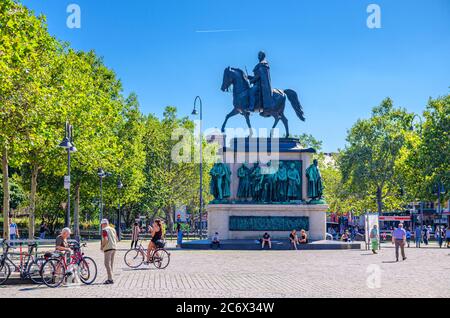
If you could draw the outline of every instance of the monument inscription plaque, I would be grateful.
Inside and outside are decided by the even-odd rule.
[[[268,217],[260,216],[230,216],[229,223],[229,227],[230,231],[247,231],[252,232],[277,231],[281,232],[286,231],[292,231],[293,229],[309,231],[309,217],[284,217],[282,216],[278,217],[266,216]]]

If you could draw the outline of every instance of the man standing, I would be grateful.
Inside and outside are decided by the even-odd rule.
[[[101,221],[102,232],[101,245],[101,249],[104,253],[104,263],[107,271],[108,279],[103,283],[107,285],[114,284],[113,277],[113,270],[115,253],[117,248],[117,236],[116,232],[113,228],[109,226],[109,222],[106,218]]]
[[[250,100],[249,111],[251,112],[255,111],[256,106],[257,102],[261,106],[262,110],[269,109],[273,108],[273,96],[270,73],[270,68],[269,64],[266,59],[266,54],[261,51],[258,55],[259,63],[255,67],[253,71],[254,76],[249,76],[250,83],[254,85],[253,86],[250,91]]]
[[[17,224],[13,222],[12,218],[10,216],[9,221],[10,239],[10,241],[14,241],[18,239],[19,239],[19,230]]]
[[[396,258],[397,263],[399,260],[399,249],[401,249],[401,252],[403,260],[404,261],[407,259],[405,255],[406,234],[406,232],[403,227],[403,223],[400,223],[397,229],[394,230],[392,238],[392,243],[395,244]]]

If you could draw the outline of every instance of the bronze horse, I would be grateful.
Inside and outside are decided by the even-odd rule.
[[[231,85],[233,85],[233,111],[228,114],[222,127],[222,132],[225,132],[226,125],[229,119],[241,113],[245,118],[251,134],[252,130],[250,121],[249,98],[250,83],[246,74],[241,69],[228,67],[224,71],[222,87],[221,88],[222,91],[228,91]],[[286,137],[290,137],[288,121],[284,113],[287,98],[290,102],[296,114],[301,121],[305,121],[304,113],[297,94],[294,90],[288,89],[285,90],[273,89],[274,109],[265,109],[259,112],[259,109],[254,110],[264,118],[274,117],[275,121],[272,130],[272,133],[281,119],[285,127],[286,131]]]

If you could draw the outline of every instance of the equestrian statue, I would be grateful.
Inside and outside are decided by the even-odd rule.
[[[250,120],[251,113],[258,113],[264,118],[274,117],[275,121],[272,131],[276,128],[281,119],[286,129],[286,137],[290,137],[288,121],[284,113],[287,98],[289,100],[297,116],[301,121],[305,121],[304,113],[297,94],[294,90],[288,89],[284,90],[276,89],[272,89],[270,74],[270,66],[266,59],[266,54],[260,51],[258,56],[259,62],[253,70],[254,76],[248,75],[238,68],[227,67],[224,72],[221,90],[225,92],[229,90],[232,85],[233,89],[233,103],[234,109],[228,114],[222,127],[222,132],[224,132],[229,119],[239,114],[244,116],[251,133],[252,132]]]

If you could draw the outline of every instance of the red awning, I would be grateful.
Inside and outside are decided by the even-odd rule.
[[[400,222],[411,221],[411,216],[380,216],[379,219],[381,221],[398,221]]]

